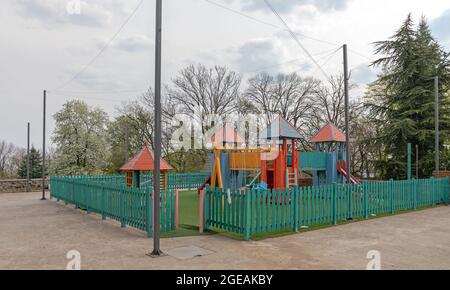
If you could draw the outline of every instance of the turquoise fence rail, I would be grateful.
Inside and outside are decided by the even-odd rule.
[[[210,175],[209,173],[169,173],[167,179],[167,183],[168,189],[175,190],[175,189],[182,190],[197,190],[205,181]]]
[[[139,189],[126,187],[120,178],[86,177],[51,177],[50,181],[51,197],[58,200],[84,210],[88,213],[95,213],[101,215],[103,219],[111,219],[120,222],[122,227],[129,226],[147,232],[150,238],[153,232],[153,215],[154,205],[152,191],[147,189]],[[161,193],[161,230],[163,233],[175,230],[175,192],[169,190]]]
[[[289,230],[297,231],[301,228],[329,224],[333,225],[352,219],[367,219],[375,215],[387,215],[409,210],[415,210],[422,207],[428,207],[450,202],[450,186],[449,179],[430,179],[426,180],[392,181],[371,183],[365,182],[361,185],[339,185],[335,184],[326,186],[297,188],[286,190],[254,190],[226,191],[207,188],[204,194],[203,221],[205,229],[216,229],[244,235],[245,239],[249,239],[253,236]]]
[[[209,173],[169,173],[167,177],[167,190],[197,190],[204,182],[210,175]],[[126,185],[126,177],[123,175],[106,175],[104,176],[87,176],[83,177],[85,181],[100,183],[120,185]],[[141,174],[140,179],[140,188],[146,190],[152,190],[153,184],[153,176],[150,174]]]

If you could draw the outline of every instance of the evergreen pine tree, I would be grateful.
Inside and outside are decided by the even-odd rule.
[[[42,157],[41,153],[33,147],[30,150],[30,177],[31,179],[40,178],[42,177]],[[27,155],[25,155],[21,161],[18,171],[18,177],[21,179],[26,179],[27,177]]]
[[[430,176],[434,167],[434,149],[435,123],[434,76],[439,76],[443,84],[448,84],[449,77],[448,56],[434,39],[425,18],[421,20],[416,30],[410,14],[400,28],[389,40],[376,43],[376,53],[383,56],[372,64],[381,68],[382,72],[378,79],[371,87],[369,95],[369,103],[374,121],[382,128],[382,133],[378,141],[384,154],[377,164],[378,169],[383,178],[391,178],[400,179],[406,177],[407,143],[419,144],[420,172],[421,176]],[[441,138],[447,140],[450,128],[450,110],[448,98],[441,94],[440,111]],[[442,93],[445,85],[441,85]],[[444,145],[441,141],[441,151]]]

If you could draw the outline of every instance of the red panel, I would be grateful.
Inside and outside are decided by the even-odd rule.
[[[122,171],[154,171],[154,153],[146,145],[142,150],[121,168]],[[167,171],[173,169],[168,163],[161,159],[160,165],[162,171]]]
[[[328,123],[325,127],[321,129],[317,135],[312,138],[310,142],[313,143],[334,142],[338,142],[345,143],[346,141],[346,137],[344,133],[337,128],[334,124],[330,123]]]

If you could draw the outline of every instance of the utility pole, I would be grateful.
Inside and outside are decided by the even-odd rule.
[[[351,184],[351,174],[350,139],[350,129],[349,122],[350,124],[349,107],[349,80],[348,63],[347,44],[344,44],[343,48],[344,66],[344,82],[345,104],[345,116],[346,138],[346,153],[347,175],[347,184]],[[353,210],[352,193],[349,189],[348,196],[348,220],[353,220]]]
[[[29,192],[31,191],[30,184],[30,124],[28,121],[27,128],[27,178],[27,192]]]
[[[346,153],[347,175],[347,183],[350,184],[351,182],[351,158],[350,153],[351,155],[350,144],[350,130],[349,125],[350,121],[349,110],[349,82],[348,63],[347,44],[344,44],[343,48],[344,66],[344,82],[345,104],[345,119],[346,141]]]
[[[162,128],[161,87],[161,74],[162,52],[162,0],[156,0],[156,25],[155,58],[155,132],[154,173],[154,204],[155,202],[154,211],[154,216],[153,218],[154,222],[153,235],[154,247],[153,252],[149,255],[152,257],[159,257],[163,255],[160,246],[161,215],[160,214],[160,179],[161,175],[160,168],[160,164],[162,149],[161,150]]]
[[[437,75],[434,79],[435,87],[435,155],[436,153],[435,160],[435,170],[437,175],[439,174],[440,168],[440,136],[439,129],[440,131],[439,122],[439,107],[440,103],[439,100],[439,78]]]
[[[43,137],[42,158],[42,196],[41,200],[44,201],[46,200],[45,189],[46,168],[46,100],[47,94],[46,90],[44,90],[43,95]]]

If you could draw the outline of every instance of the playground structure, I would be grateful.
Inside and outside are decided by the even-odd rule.
[[[298,187],[303,174],[312,174],[314,186],[327,185],[335,183],[345,184],[348,170],[345,160],[346,137],[331,121],[325,126],[309,141],[314,144],[317,152],[300,152],[296,150],[299,140],[303,139],[300,133],[293,125],[283,118],[279,116],[261,132],[260,139],[270,144],[270,148],[242,148],[238,146],[244,142],[235,130],[225,127],[213,136],[214,150],[212,157],[213,168],[211,178],[205,181],[202,190],[210,179],[211,188],[235,190],[246,188],[277,189],[284,189]],[[350,175],[351,184],[358,184],[362,182],[356,178]],[[223,136],[217,139],[216,136]]]
[[[310,143],[315,144],[316,152],[314,153],[301,153],[301,168],[305,171],[312,171],[313,173],[314,186],[318,186],[335,183],[343,184],[348,174],[348,171],[346,163],[346,136],[332,123],[330,122],[320,130],[310,141]],[[352,184],[360,184],[361,181],[351,175],[350,178]]]
[[[146,232],[150,238],[156,226],[160,226],[161,232],[169,236],[173,233],[191,235],[198,228],[198,232],[219,230],[242,235],[247,240],[256,235],[264,237],[281,232],[297,232],[303,228],[327,225],[336,225],[342,221],[367,219],[380,215],[391,214],[450,203],[450,183],[448,178],[440,179],[415,180],[411,178],[411,144],[408,144],[408,180],[398,181],[357,182],[356,178],[352,178],[352,184],[346,184],[345,169],[344,136],[332,123],[327,124],[311,141],[316,147],[316,152],[298,152],[295,148],[300,135],[286,120],[279,118],[259,135],[273,145],[269,148],[238,148],[242,141],[234,130],[223,128],[224,139],[217,138],[213,155],[214,163],[213,175],[198,173],[169,173],[171,166],[162,160],[161,167],[163,174],[160,200],[156,201],[153,192],[152,175],[142,173],[154,171],[153,154],[147,145],[122,168],[126,175],[106,176],[75,176],[51,178],[51,197],[68,205],[72,205],[87,212],[101,215],[102,219],[111,219],[121,223],[122,227],[132,227]],[[301,187],[295,184],[307,170],[313,175],[314,186]],[[212,181],[211,186],[207,185],[198,195],[191,190],[198,188],[206,177]],[[160,206],[161,224],[155,226],[153,216],[156,206]]]
[[[346,183],[347,170],[345,162],[345,136],[334,124],[329,123],[309,141],[317,148],[315,152],[297,152],[297,142],[302,139],[301,134],[285,119],[279,117],[260,133],[260,138],[271,145],[267,148],[247,148],[242,146],[245,142],[234,130],[225,126],[213,136],[214,150],[212,154],[212,173],[169,173],[172,168],[164,159],[160,162],[162,172],[160,201],[156,201],[154,196],[152,174],[145,174],[154,170],[154,155],[146,143],[143,149],[121,168],[125,175],[109,176],[76,176],[51,178],[51,197],[89,213],[101,214],[102,218],[116,220],[124,227],[128,226],[145,231],[152,238],[154,228],[159,226],[162,232],[170,236],[175,232],[189,235],[198,228],[201,235],[204,230],[219,230],[242,235],[247,240],[256,235],[266,236],[274,233],[290,231],[298,232],[301,228],[326,225],[336,225],[340,222],[356,219],[368,219],[379,215],[390,214],[450,203],[450,184],[448,178],[442,179],[414,180],[411,174],[411,144],[408,144],[408,180],[394,181],[361,182],[351,175],[350,184]],[[299,182],[307,174],[313,176],[314,186],[301,187]],[[155,226],[153,216],[156,206],[160,206],[161,224]],[[199,196],[192,190],[199,188]]]
[[[144,181],[140,178],[144,175],[141,173],[153,173],[155,165],[154,158],[154,153],[149,148],[148,142],[145,145],[139,153],[129,160],[126,164],[121,167],[121,171],[125,172],[126,178],[126,185],[131,188],[140,188],[141,186],[151,182],[151,177],[148,181]],[[173,168],[165,161],[162,158],[160,163],[161,173],[161,189],[167,190],[167,186],[168,174]]]

